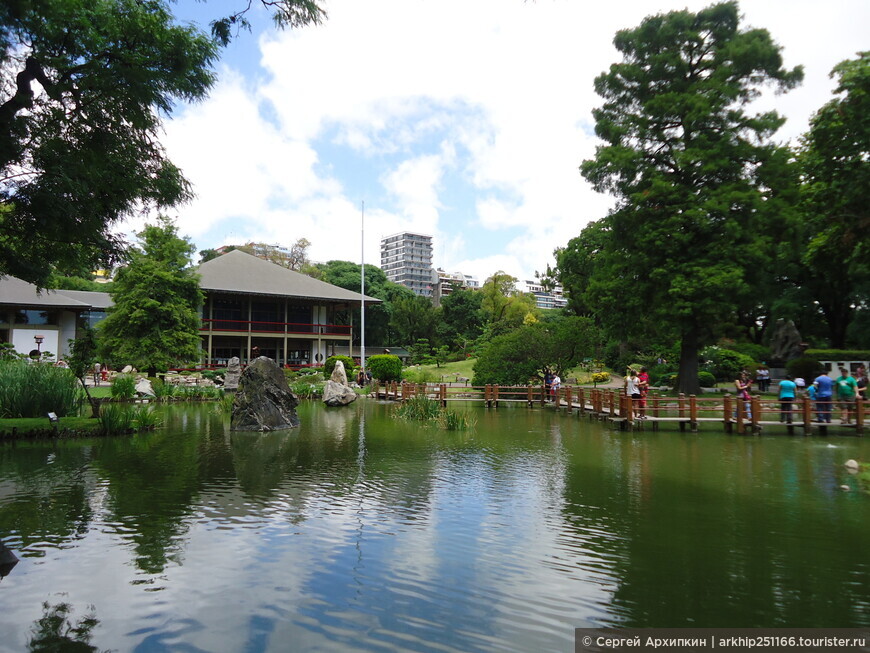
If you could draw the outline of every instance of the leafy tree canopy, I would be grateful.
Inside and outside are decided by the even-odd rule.
[[[160,218],[157,225],[147,225],[139,235],[141,247],[131,250],[129,265],[118,270],[112,295],[114,303],[105,320],[99,324],[99,343],[102,354],[117,365],[127,364],[154,372],[198,362],[201,356],[200,325],[200,311],[203,301],[197,275],[193,271],[190,258],[195,248],[187,240],[178,236],[176,227],[166,218]]]
[[[604,141],[593,160],[585,161],[580,170],[599,192],[612,192],[619,200],[612,213],[580,234],[584,253],[578,254],[577,269],[588,270],[594,259],[591,274],[580,288],[583,306],[593,307],[597,318],[611,330],[626,336],[643,332],[647,323],[670,324],[681,343],[680,390],[697,393],[698,347],[715,336],[718,328],[751,294],[753,275],[766,271],[770,243],[782,226],[780,195],[790,179],[787,151],[767,141],[784,121],[775,111],[752,115],[745,109],[767,83],[788,90],[802,79],[802,69],[784,70],[779,48],[764,29],[740,30],[737,3],[725,1],[696,13],[681,11],[647,17],[639,27],[618,32],[613,42],[624,58],[595,80],[595,89],[605,103],[594,111],[597,135]]]

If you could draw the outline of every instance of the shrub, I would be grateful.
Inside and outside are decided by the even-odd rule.
[[[715,347],[709,347],[701,352],[701,357],[707,360],[703,370],[711,373],[717,381],[734,381],[744,369],[751,371],[755,370],[756,365],[750,357],[732,350]]]
[[[380,354],[369,357],[367,361],[367,367],[375,379],[382,381],[397,381],[401,380],[402,370],[402,365],[401,360],[397,356],[390,354]]]
[[[337,355],[335,356],[331,356],[327,358],[323,367],[323,373],[325,378],[330,378],[338,360],[342,361],[345,371],[348,376],[352,375],[355,365],[354,361],[350,356]]]
[[[865,361],[870,360],[870,351],[866,350],[809,349],[808,349],[805,353],[805,357],[811,358],[817,361]]]
[[[322,395],[324,384],[324,382],[312,382],[308,380],[304,380],[300,379],[289,385],[291,392],[298,397],[307,399],[311,399]]]
[[[148,405],[143,404],[135,406],[131,412],[131,418],[132,426],[136,431],[151,430],[161,425],[162,421],[155,411]]]
[[[701,387],[715,387],[716,383],[716,379],[712,373],[704,371],[700,371],[698,374],[698,382]]]
[[[117,374],[112,382],[111,389],[111,396],[116,399],[129,399],[134,397],[136,393],[135,389],[136,383],[135,379],[132,375],[124,374]]]
[[[433,383],[439,379],[433,370],[424,368],[405,368],[402,372],[402,378],[410,383]]]
[[[45,417],[49,411],[61,416],[77,415],[83,398],[83,391],[79,382],[70,370],[40,363],[33,364],[22,360],[7,360],[0,363],[0,415],[11,418],[22,417]]]
[[[606,372],[597,372],[592,374],[592,382],[597,384],[600,383],[606,383],[610,381],[610,374]]]

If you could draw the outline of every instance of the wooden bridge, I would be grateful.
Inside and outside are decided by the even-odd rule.
[[[404,401],[414,396],[424,396],[439,401],[443,407],[454,401],[483,403],[487,408],[496,408],[501,404],[521,404],[578,413],[617,424],[623,430],[658,430],[661,425],[676,425],[682,431],[689,430],[696,432],[703,423],[720,424],[727,433],[759,433],[766,427],[781,427],[791,435],[798,429],[806,435],[815,431],[825,436],[829,429],[853,431],[862,436],[866,420],[866,403],[859,400],[854,401],[851,424],[842,424],[832,416],[839,408],[831,403],[832,423],[813,421],[814,410],[810,398],[804,395],[792,403],[792,411],[782,414],[779,400],[754,396],[747,402],[729,394],[718,397],[698,397],[694,395],[671,397],[648,394],[645,408],[640,408],[636,401],[617,389],[562,386],[557,394],[548,394],[543,386],[462,386],[446,384],[375,383],[371,393],[382,400]]]

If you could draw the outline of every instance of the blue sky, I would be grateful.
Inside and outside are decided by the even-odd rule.
[[[309,252],[314,260],[361,258],[361,202],[365,202],[365,261],[378,265],[380,238],[405,230],[433,235],[436,266],[476,276],[481,281],[499,269],[525,280],[553,261],[552,252],[609,209],[612,199],[595,193],[577,172],[581,161],[593,156],[596,143],[590,111],[601,103],[593,89],[593,78],[620,59],[611,42],[616,30],[636,26],[646,15],[688,7],[694,11],[711,3],[691,0],[617,0],[605,4],[574,0],[326,0],[329,19],[321,26],[277,32],[262,9],[252,11],[253,33],[242,33],[224,53],[218,67],[219,80],[207,101],[180,108],[167,123],[163,143],[194,185],[197,199],[173,212],[181,229],[200,249],[253,240],[289,245],[302,236],[313,242]],[[786,95],[764,95],[758,109],[774,107],[789,118],[778,140],[793,140],[806,129],[810,114],[831,97],[830,68],[869,46],[870,1],[833,0],[823,5],[814,0],[743,0],[744,26],[765,27],[782,47],[787,66],[805,65],[805,84]],[[206,26],[209,19],[241,3],[217,0],[202,3],[181,0],[174,7],[178,16]]]

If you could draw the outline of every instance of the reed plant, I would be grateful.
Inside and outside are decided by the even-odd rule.
[[[129,433],[133,431],[133,412],[126,406],[109,403],[101,405],[99,419],[104,435],[116,435]]]
[[[141,404],[134,407],[131,411],[131,426],[137,431],[152,430],[162,425],[162,419],[151,406],[145,404]]]
[[[59,416],[78,416],[84,396],[81,385],[70,370],[43,363],[33,363],[22,360],[5,360],[0,363],[0,416],[8,418],[31,417],[45,417],[48,412],[53,412]]]
[[[309,382],[305,380],[298,380],[289,386],[292,393],[300,398],[309,399],[315,398],[322,395],[323,390],[325,383],[321,382]]]
[[[467,413],[463,413],[445,409],[444,408],[437,419],[440,427],[446,430],[458,431],[459,430],[468,430],[473,429],[476,424],[476,419]]]
[[[163,379],[155,378],[151,380],[151,383],[155,400],[161,402],[165,402],[172,398],[174,391],[173,385],[166,383]]]
[[[410,398],[403,402],[396,408],[395,413],[400,418],[413,421],[420,421],[437,420],[442,412],[440,404],[437,400],[429,398],[423,395],[418,395]]]
[[[136,394],[136,383],[135,379],[132,375],[124,374],[117,374],[112,382],[111,393],[113,398],[122,400],[133,398]]]

